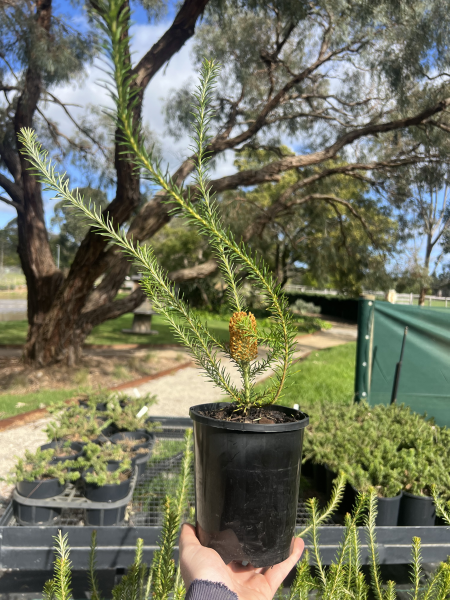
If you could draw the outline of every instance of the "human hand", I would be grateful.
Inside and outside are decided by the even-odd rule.
[[[230,562],[227,566],[215,550],[202,546],[197,537],[193,525],[183,524],[179,544],[181,573],[187,589],[196,578],[226,585],[229,589],[237,594],[240,600],[271,600],[283,581],[301,557],[304,547],[304,541],[299,538],[294,538],[290,556],[284,561],[272,567],[256,568],[251,565],[244,566],[236,562]]]

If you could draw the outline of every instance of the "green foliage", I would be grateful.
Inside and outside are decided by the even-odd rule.
[[[118,430],[135,431],[139,429],[146,429],[150,430],[158,427],[157,423],[146,423],[148,416],[148,411],[141,413],[142,409],[145,407],[149,408],[157,401],[156,396],[149,394],[137,397],[124,394],[110,394],[105,398],[107,410],[103,413],[106,418],[113,423]]]
[[[78,442],[88,442],[96,439],[102,434],[102,430],[112,423],[111,419],[104,422],[102,413],[97,413],[95,409],[84,409],[77,404],[73,404],[62,411],[58,410],[61,406],[52,407],[51,412],[58,412],[58,421],[53,421],[48,424],[45,430],[50,440],[63,439],[67,439]]]
[[[74,461],[73,468],[83,471],[83,477],[87,483],[99,486],[115,484],[119,484],[121,480],[126,479],[132,476],[131,467],[130,453],[125,452],[121,447],[111,443],[101,445],[90,443],[85,446],[83,455]],[[119,467],[113,471],[108,471],[108,461],[120,461]]]
[[[70,267],[77,250],[89,229],[89,225],[78,218],[77,214],[73,207],[66,205],[64,201],[56,203],[54,210],[54,215],[51,220],[51,226],[59,229],[59,234],[51,240],[51,245],[55,256],[56,254],[56,244],[60,245],[60,267]],[[88,195],[102,211],[108,203],[106,195],[103,191],[94,188],[88,187],[79,189],[79,193]]]
[[[209,378],[240,407],[276,402],[280,396],[292,359],[295,332],[285,298],[266,266],[247,252],[245,247],[235,241],[231,233],[223,228],[214,199],[207,182],[208,158],[206,147],[209,139],[208,128],[212,115],[210,100],[219,68],[214,62],[204,61],[193,111],[195,126],[194,148],[196,155],[195,191],[183,190],[162,173],[159,165],[141,144],[133,119],[133,108],[136,96],[129,64],[121,59],[125,42],[121,35],[127,26],[129,14],[127,6],[122,9],[122,0],[100,5],[100,24],[105,33],[105,48],[113,70],[116,89],[108,88],[116,104],[115,116],[124,141],[135,158],[137,168],[143,171],[152,183],[164,189],[170,202],[179,210],[208,238],[227,285],[228,300],[232,311],[239,312],[245,308],[239,286],[238,266],[247,270],[248,278],[259,288],[267,303],[267,309],[271,316],[270,328],[258,336],[258,342],[271,347],[267,358],[250,366],[246,361],[233,360],[242,377],[243,389],[239,390],[231,383],[230,376],[220,365],[217,352],[223,352],[233,359],[225,347],[192,312],[179,296],[156,260],[151,248],[135,244],[96,209],[86,207],[78,192],[72,193],[69,188],[69,182],[57,173],[31,130],[23,129],[20,139],[26,148],[25,152],[40,180],[59,197],[74,206],[93,223],[99,232],[122,248],[144,271],[142,286],[157,311],[164,316],[181,342],[185,345]],[[270,366],[274,369],[270,384],[262,394],[255,390],[254,381],[257,374],[266,371]]]
[[[313,405],[301,404],[301,408],[310,415],[311,425],[305,430],[304,447],[304,460],[310,459],[317,463],[326,464],[334,471],[342,470],[353,487],[362,492],[367,492],[373,488],[380,497],[392,497],[404,490],[416,495],[430,495],[432,487],[444,498],[449,498],[450,482],[450,455],[448,449],[450,431],[446,428],[440,428],[403,405],[379,406],[370,407],[363,403],[348,405],[341,403],[317,403]]]
[[[71,579],[71,571],[70,550],[68,544],[68,532],[63,536],[59,529],[57,536],[54,536],[55,543],[54,548],[56,556],[54,563],[54,575],[52,579],[46,582],[43,593],[44,600],[72,600]]]
[[[52,460],[55,454],[55,450],[51,449],[43,450],[37,449],[35,454],[26,449],[24,458],[19,458],[15,466],[13,474],[7,478],[9,482],[14,483],[22,481],[33,481],[47,479],[58,479],[61,484],[79,479],[80,474],[71,470],[74,461],[60,461],[52,464]]]
[[[375,600],[396,600],[395,584],[391,581],[384,583],[381,576],[375,530],[376,508],[376,492],[360,494],[352,514],[346,516],[341,543],[332,564],[327,568],[323,565],[321,555],[319,526],[327,520],[342,498],[346,479],[342,474],[335,484],[329,505],[320,511],[315,498],[308,500],[306,506],[310,521],[300,535],[308,539],[311,551],[306,550],[296,569],[296,574],[288,595],[289,600],[308,600],[312,594],[320,600],[335,600],[339,598],[353,598],[357,600],[367,600],[371,592]],[[186,441],[186,454],[177,496],[167,499],[161,537],[151,567],[142,563],[143,540],[138,539],[134,562],[112,593],[113,600],[169,600],[183,600],[186,591],[173,559],[173,551],[186,500],[183,490],[186,486],[191,457],[188,452],[191,441],[189,436]],[[419,585],[421,570],[420,539],[415,537],[412,544],[411,567],[412,600],[445,600],[450,592],[450,558],[440,565],[424,587]],[[44,588],[44,600],[70,600],[70,562],[66,536],[55,537],[57,557],[54,577]],[[91,584],[94,576],[96,539],[93,534],[89,562],[92,571],[89,576],[91,593],[94,600],[99,600],[97,583]],[[369,551],[369,574],[363,571],[361,563],[362,530],[363,525]],[[63,595],[52,595],[53,590],[61,590]],[[311,562],[315,567],[314,572],[310,566]]]

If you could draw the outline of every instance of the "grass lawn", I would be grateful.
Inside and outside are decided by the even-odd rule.
[[[24,394],[0,394],[0,418],[5,418],[33,410],[39,408],[43,408],[42,404],[47,406],[70,398],[77,394],[77,390],[71,390],[62,389],[58,390],[44,390],[32,393]]]
[[[169,326],[165,322],[160,316],[156,315],[152,316],[152,327],[159,332],[158,335],[137,335],[123,334],[122,329],[132,328],[133,315],[130,313],[113,320],[107,321],[94,329],[86,341],[89,344],[98,344],[103,345],[133,343],[134,344],[177,344],[178,342],[173,333],[169,330]],[[22,344],[25,342],[27,330],[27,321],[10,321],[0,322],[0,344]],[[222,340],[227,341],[229,337],[227,322],[212,319],[209,323],[210,328],[213,333]]]
[[[302,362],[293,365],[292,369],[294,373],[289,379],[279,404],[291,407],[295,404],[299,404],[301,409],[303,404],[312,404],[319,401],[338,402],[348,401],[349,405],[353,401],[356,343],[349,343],[344,345],[314,352]]]

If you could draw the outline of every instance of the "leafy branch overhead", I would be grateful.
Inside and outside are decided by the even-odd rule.
[[[163,190],[172,209],[183,214],[208,240],[227,284],[228,302],[235,315],[230,327],[243,345],[265,344],[271,349],[265,359],[252,363],[254,352],[245,356],[228,348],[214,336],[183,300],[158,263],[151,247],[135,243],[120,228],[116,228],[107,213],[103,214],[94,206],[86,204],[78,191],[71,192],[66,176],[58,173],[31,129],[23,128],[18,136],[25,154],[41,182],[61,199],[78,209],[81,216],[87,217],[97,231],[122,249],[143,271],[142,287],[157,311],[164,316],[181,343],[185,345],[209,379],[240,407],[274,403],[280,398],[292,359],[295,330],[285,297],[266,265],[247,250],[244,244],[236,242],[231,232],[223,226],[215,199],[208,184],[209,155],[206,148],[210,139],[208,129],[212,116],[211,99],[219,69],[214,61],[203,60],[192,108],[194,122],[192,139],[196,166],[194,187],[186,189],[177,185],[161,168],[160,164],[141,142],[139,128],[134,124],[133,111],[137,99],[129,63],[124,57],[129,10],[122,1],[111,0],[100,4],[98,20],[104,33],[104,48],[111,65],[114,84],[105,83],[116,105],[115,118],[127,156],[131,155],[137,169],[156,186]],[[259,333],[245,306],[241,292],[239,272],[244,267],[248,277],[264,296],[270,316],[270,327]],[[238,389],[220,363],[219,352],[229,357],[241,374],[242,388]],[[254,388],[256,375],[270,368],[274,370],[270,385],[261,393]]]

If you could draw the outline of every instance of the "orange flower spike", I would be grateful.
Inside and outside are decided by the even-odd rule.
[[[251,328],[256,334],[257,330],[257,324],[254,316],[251,312],[247,313],[242,311],[240,312],[235,312],[230,319],[229,325],[230,341],[230,354],[236,361],[249,362],[257,357],[258,350],[256,337],[249,335],[249,332],[239,327],[238,324],[244,319],[249,319]]]

